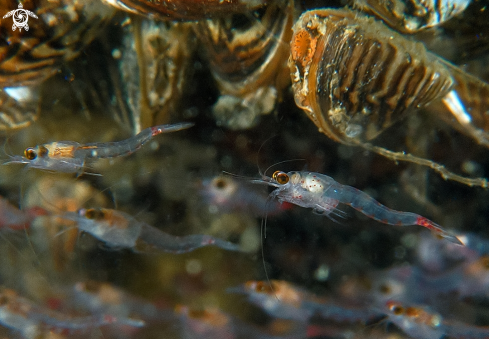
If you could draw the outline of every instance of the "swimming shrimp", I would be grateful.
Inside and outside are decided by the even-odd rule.
[[[317,297],[285,281],[276,280],[272,280],[267,282],[261,281],[249,281],[242,285],[234,288],[229,288],[227,292],[246,294],[250,302],[260,307],[269,315],[279,318],[306,322],[315,315],[319,316],[326,319],[332,319],[338,321],[360,321],[369,319],[382,314],[364,307],[352,306],[344,306],[340,304],[335,300]]]
[[[268,200],[268,195],[264,192],[254,189],[252,184],[242,181],[237,180],[229,176],[220,175],[211,179],[207,179],[202,182],[200,186],[200,194],[209,205],[216,207],[219,212],[226,213],[242,212],[256,216],[262,217],[266,215],[276,215],[282,212],[289,207],[276,201],[267,204]]]
[[[183,305],[177,304],[175,307],[175,314],[181,319],[183,334],[183,338],[193,338],[212,339],[216,338],[225,339],[235,339],[236,336],[234,332],[232,320],[228,315],[216,308],[208,308],[201,310],[197,310]]]
[[[177,131],[192,127],[194,123],[178,123],[169,125],[162,125],[146,128],[138,134],[125,140],[115,142],[82,144],[72,141],[60,141],[27,148],[24,152],[24,156],[11,156],[9,161],[4,164],[18,163],[25,164],[29,167],[67,173],[78,173],[84,168],[86,159],[90,158],[94,159],[107,158],[111,158],[128,155],[140,149],[142,145],[158,134]]]
[[[68,212],[61,215],[62,218],[76,222],[78,229],[86,232],[104,242],[107,246],[115,248],[126,248],[135,250],[139,242],[165,252],[176,253],[187,253],[204,246],[216,246],[226,250],[239,251],[240,249],[239,245],[208,235],[201,235],[197,234],[179,237],[168,234],[154,227],[139,221],[127,214],[123,212],[115,210],[101,208],[97,209],[82,209],[77,212]]]
[[[407,334],[413,338],[426,339],[439,339],[447,336],[451,338],[476,339],[488,338],[489,334],[489,327],[485,326],[478,326],[467,324],[457,321],[445,319],[439,314],[430,310],[426,307],[420,306],[408,306],[396,301],[391,300],[385,303],[384,308],[389,320],[395,324]]]
[[[446,334],[446,330],[443,325],[441,315],[430,311],[426,308],[414,306],[405,307],[401,302],[390,300],[385,303],[384,308],[389,321],[395,324],[407,334],[413,338],[428,339],[437,339]]]
[[[457,237],[444,230],[441,226],[426,218],[414,213],[393,210],[383,205],[362,191],[347,185],[343,185],[337,182],[332,178],[323,174],[311,172],[289,172],[275,171],[271,178],[265,177],[260,180],[252,180],[256,183],[264,183],[277,188],[270,195],[271,198],[277,198],[281,202],[288,202],[302,207],[311,208],[318,214],[328,215],[334,212],[339,203],[343,203],[349,205],[369,217],[377,221],[387,224],[400,226],[417,225],[425,227],[434,232],[438,235],[454,243],[463,245]]]
[[[145,322],[141,320],[123,317],[119,318],[109,314],[80,316],[76,316],[52,310],[48,308],[36,304],[32,301],[18,295],[16,291],[2,287],[0,290],[0,325],[16,331],[20,331],[25,338],[39,338],[42,333],[46,333],[53,329],[60,331],[82,331],[100,327],[105,325],[116,324],[138,328],[145,326]]]
[[[41,207],[35,206],[29,208],[24,211],[19,209],[11,204],[8,200],[0,196],[0,229],[21,230],[29,228],[33,220],[39,216],[47,215],[49,213]]]

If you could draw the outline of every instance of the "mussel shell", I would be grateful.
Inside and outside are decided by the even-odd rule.
[[[251,12],[245,15],[231,15],[227,17],[200,21],[195,27],[195,32],[200,40],[205,57],[209,62],[212,74],[217,83],[222,95],[214,109],[214,113],[217,117],[218,121],[232,128],[247,128],[251,126],[257,121],[256,117],[272,110],[283,88],[289,84],[289,77],[287,73],[287,57],[289,53],[288,43],[292,33],[293,6],[291,1],[279,1],[257,12]],[[242,115],[243,119],[230,116],[228,115]]]
[[[447,63],[446,66],[451,72],[454,83],[452,90],[451,96],[444,99],[445,110],[442,110],[439,105],[435,104],[430,107],[430,111],[434,111],[438,117],[443,119],[487,147],[489,147],[489,84],[451,64]],[[456,98],[456,102],[448,103],[454,98]],[[448,110],[451,114],[444,113]]]
[[[28,19],[29,30],[12,30],[12,17],[0,21],[0,87],[23,86],[38,83],[56,73],[62,63],[75,57],[103,28],[115,11],[111,8],[102,4],[97,0],[62,0],[58,1],[40,0],[41,1],[23,1],[24,8],[36,14],[39,19],[33,18]],[[20,1],[14,0],[1,1],[5,10],[16,10]]]
[[[372,13],[393,28],[404,33],[414,33],[423,29],[439,25],[462,12],[466,9],[471,0],[372,0],[354,0],[354,6],[365,12]]]
[[[263,6],[270,2],[266,0],[228,0],[224,1],[220,0],[159,0],[155,1],[141,0],[102,0],[105,2],[119,9],[132,13],[152,18],[156,18],[160,20],[176,20],[189,21],[222,16],[226,16],[232,13],[243,13]]]
[[[296,104],[305,111],[324,134],[337,141],[348,143],[354,139],[361,142],[375,138],[378,134],[413,110],[427,105],[434,100],[443,97],[451,89],[453,82],[450,72],[438,57],[428,52],[422,44],[407,39],[371,18],[347,9],[341,10],[328,9],[307,12],[303,14],[295,25],[291,45],[291,55],[289,62]]]
[[[27,127],[32,122],[36,120],[39,114],[40,109],[39,96],[39,86],[26,86],[22,87],[18,87],[0,88],[0,131],[5,131]]]
[[[129,106],[134,120],[135,132],[148,127],[170,122],[171,114],[175,115],[180,107],[185,81],[189,76],[189,65],[195,45],[195,41],[189,24],[183,23],[159,21],[149,19],[137,18],[141,20],[133,20],[132,25],[125,27],[123,45],[120,49],[121,57],[118,61],[120,76],[121,91]]]

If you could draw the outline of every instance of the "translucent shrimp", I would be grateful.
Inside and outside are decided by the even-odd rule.
[[[216,207],[219,212],[223,213],[238,212],[242,212],[256,216],[263,217],[266,215],[277,215],[289,207],[275,201],[271,203],[268,200],[268,195],[264,192],[258,190],[249,183],[237,180],[229,176],[220,175],[210,179],[204,180],[201,185],[200,192],[205,201],[210,205]]]
[[[444,230],[441,226],[426,218],[414,213],[393,210],[383,205],[365,193],[357,189],[350,186],[340,184],[330,177],[322,174],[311,172],[286,172],[277,171],[273,173],[272,178],[265,177],[260,180],[252,180],[256,183],[264,183],[277,188],[270,194],[271,198],[277,198],[281,202],[288,202],[302,207],[311,208],[319,214],[328,215],[334,211],[339,203],[343,203],[349,205],[369,217],[377,221],[387,224],[400,226],[417,225],[425,227],[434,232],[438,235],[454,243],[463,245],[457,237]]]
[[[116,157],[125,156],[135,152],[145,143],[158,134],[177,131],[192,127],[194,123],[178,123],[170,125],[161,125],[147,128],[136,135],[128,139],[116,142],[82,144],[71,141],[60,141],[28,148],[24,152],[24,156],[11,156],[11,160],[4,164],[20,163],[25,164],[29,167],[67,173],[78,173],[84,169],[86,159],[112,158]]]
[[[431,312],[425,308],[421,307],[406,307],[399,302],[391,300],[385,303],[384,308],[389,321],[395,324],[407,334],[413,338],[426,339],[437,339],[442,337],[446,333],[442,322],[442,318],[439,314]]]
[[[169,317],[173,311],[164,308],[133,295],[126,291],[109,283],[89,280],[90,281],[77,282],[71,290],[70,296],[77,308],[86,310],[92,314],[110,314],[119,317],[128,317],[135,315],[148,321],[157,321]]]
[[[233,327],[232,321],[230,317],[221,311],[215,308],[209,308],[201,310],[196,310],[183,305],[176,305],[175,312],[181,318],[182,322],[183,337],[186,338],[212,339],[216,338],[223,339],[232,339],[236,338]]]
[[[391,321],[411,337],[422,339],[438,339],[447,336],[451,338],[470,339],[479,339],[488,338],[489,334],[489,327],[483,326],[477,326],[442,318],[438,313],[430,311],[427,307],[419,306],[408,306],[396,301],[391,300],[385,303],[384,308],[390,322]]]
[[[182,337],[186,339],[233,339],[237,338],[258,339],[292,339],[309,337],[307,334],[307,325],[302,323],[288,323],[283,326],[279,323],[274,327],[272,323],[273,334],[268,333],[265,329],[243,321],[216,308],[212,307],[206,307],[202,309],[197,309],[187,306],[178,304],[175,308],[174,312],[181,319]],[[283,333],[274,333],[278,331]]]
[[[108,314],[92,316],[76,316],[54,311],[46,307],[43,307],[25,298],[18,295],[15,291],[5,288],[0,288],[0,325],[1,325],[16,331],[20,331],[25,338],[39,338],[41,334],[49,331],[53,329],[68,331],[82,331],[92,329],[106,325],[116,324],[139,328],[145,325],[144,321],[136,319],[126,318],[118,318]]]
[[[105,243],[108,247],[117,248],[127,248],[137,251],[136,247],[140,241],[143,245],[150,246],[158,250],[177,254],[190,252],[201,247],[210,246],[216,246],[226,250],[239,251],[240,249],[239,245],[217,238],[207,235],[191,235],[179,237],[168,234],[154,227],[139,221],[127,214],[121,211],[99,208],[101,209],[82,209],[77,212],[67,212],[60,217],[76,222],[78,229],[88,233]]]
[[[49,214],[48,212],[42,208],[36,206],[29,208],[24,211],[19,209],[11,204],[6,198],[0,197],[0,229],[21,230],[29,228],[31,223],[36,217]]]
[[[358,321],[365,320],[382,314],[378,312],[374,312],[367,308],[340,304],[336,301],[317,297],[284,281],[272,280],[268,282],[260,281],[248,281],[244,285],[234,288],[229,288],[227,292],[242,293],[246,294],[251,302],[256,305],[261,307],[265,312],[272,316],[283,319],[287,319],[305,322],[315,315],[318,315],[326,319],[332,319],[338,321]]]

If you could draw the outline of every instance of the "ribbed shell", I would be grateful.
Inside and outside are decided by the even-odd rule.
[[[365,12],[374,14],[385,22],[390,26],[401,32],[408,33],[414,33],[423,29],[439,25],[465,10],[471,0],[372,0],[354,0],[354,6]]]
[[[4,131],[27,127],[32,122],[37,119],[40,110],[39,99],[39,87],[35,86],[28,87],[8,88],[0,89],[0,131]]]
[[[373,19],[349,10],[331,10],[306,11],[300,18],[293,28],[293,37],[291,43],[291,56],[289,60],[296,104],[303,109],[321,130],[335,140],[347,143],[353,138],[362,141],[373,139],[381,132],[414,109],[422,107],[436,99],[440,99],[449,92],[453,84],[449,69],[436,56],[426,51],[423,45],[405,38]]]
[[[283,0],[270,5],[258,12],[251,12],[244,15],[231,15],[227,17],[200,21],[194,28],[210,66],[213,75],[223,96],[228,96],[218,103],[219,108],[214,110],[217,119],[231,128],[248,128],[256,122],[256,116],[271,112],[283,88],[289,84],[289,78],[287,70],[287,59],[289,52],[288,46],[292,33],[293,6],[291,2]],[[234,118],[227,115],[239,115],[241,111],[244,119],[238,118],[240,122],[235,124],[231,122]]]
[[[200,21],[194,29],[204,49],[212,70],[213,75],[218,82],[221,89],[227,93],[247,93],[251,84],[253,88],[269,84],[286,65],[283,61],[289,53],[286,42],[290,41],[292,22],[292,6],[283,1],[276,4],[268,6],[259,20],[254,14],[250,13],[242,18],[246,23],[244,27],[232,27],[236,18],[232,16],[217,19]]]
[[[101,4],[99,0],[63,0],[58,1],[42,0],[34,2],[24,2],[24,9],[34,12],[39,19],[29,18],[28,22],[30,30],[12,31],[12,17],[0,20],[0,87],[17,86],[36,84],[57,72],[62,63],[73,58],[89,43],[94,39],[97,34],[103,30],[103,26],[112,16],[115,10]],[[2,2],[2,8],[12,10],[18,8],[19,1],[8,0]]]
[[[118,63],[120,74],[120,87],[122,94],[129,106],[136,132],[148,127],[170,122],[171,115],[179,111],[185,81],[189,72],[189,65],[195,45],[195,39],[190,36],[192,32],[188,23],[183,23],[137,18],[140,20],[134,20],[132,25],[125,27],[123,45],[120,49],[121,57]]]
[[[190,21],[229,15],[231,13],[243,13],[260,7],[270,2],[265,0],[172,0],[158,0],[154,1],[144,0],[102,0],[105,2],[119,9],[132,13],[152,18],[156,18],[160,20],[175,20]]]

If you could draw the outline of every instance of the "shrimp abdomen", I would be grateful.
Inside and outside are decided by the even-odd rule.
[[[402,212],[391,209],[383,205],[367,194],[362,191],[350,186],[334,183],[324,194],[325,196],[339,200],[342,203],[349,205],[370,218],[383,223],[386,224],[402,226],[409,225],[416,225],[417,221],[418,215],[410,212]]]

